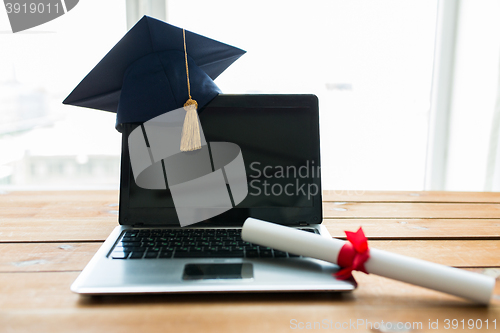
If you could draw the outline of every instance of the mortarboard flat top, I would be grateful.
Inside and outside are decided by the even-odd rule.
[[[117,112],[117,128],[121,123],[143,122],[171,110],[181,107],[188,98],[183,34],[182,29],[145,15],[108,53],[68,96],[62,103],[113,112]],[[221,92],[213,81],[219,75],[246,51],[191,32],[186,31],[185,35],[189,67],[189,76],[191,88],[191,94],[201,108]]]

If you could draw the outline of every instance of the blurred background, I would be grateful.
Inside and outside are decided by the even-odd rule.
[[[323,188],[329,190],[419,190],[500,191],[500,149],[498,132],[500,127],[499,77],[500,43],[500,0],[326,0],[304,1],[98,0],[84,0],[68,13],[50,22],[23,32],[12,34],[5,8],[0,8],[0,190],[53,189],[119,189],[120,135],[114,128],[116,114],[62,105],[62,101],[83,78],[140,18],[145,14],[243,49],[247,52],[215,81],[224,93],[314,93],[320,100],[321,142]]]

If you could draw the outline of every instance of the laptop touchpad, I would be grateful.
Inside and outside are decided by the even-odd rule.
[[[183,275],[183,280],[196,280],[219,279],[245,279],[253,277],[253,265],[249,263],[233,263],[225,264],[220,263],[214,264],[193,264],[185,264]]]

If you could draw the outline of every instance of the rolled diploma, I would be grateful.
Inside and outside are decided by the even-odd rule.
[[[484,304],[488,304],[495,285],[495,278],[454,268],[381,250],[370,248],[370,257],[364,264],[367,272],[382,276],[466,298]],[[242,240],[303,256],[324,260],[336,264],[339,253],[345,241],[332,238],[327,238],[314,234],[248,217],[242,228]]]

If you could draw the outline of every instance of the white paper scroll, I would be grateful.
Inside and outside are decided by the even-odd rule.
[[[370,258],[364,263],[367,272],[443,292],[466,298],[484,304],[488,304],[495,285],[495,278],[418,259],[370,248]],[[248,217],[243,226],[241,238],[245,241],[291,253],[323,260],[337,264],[338,255],[345,242],[337,239],[330,239],[314,234]]]

